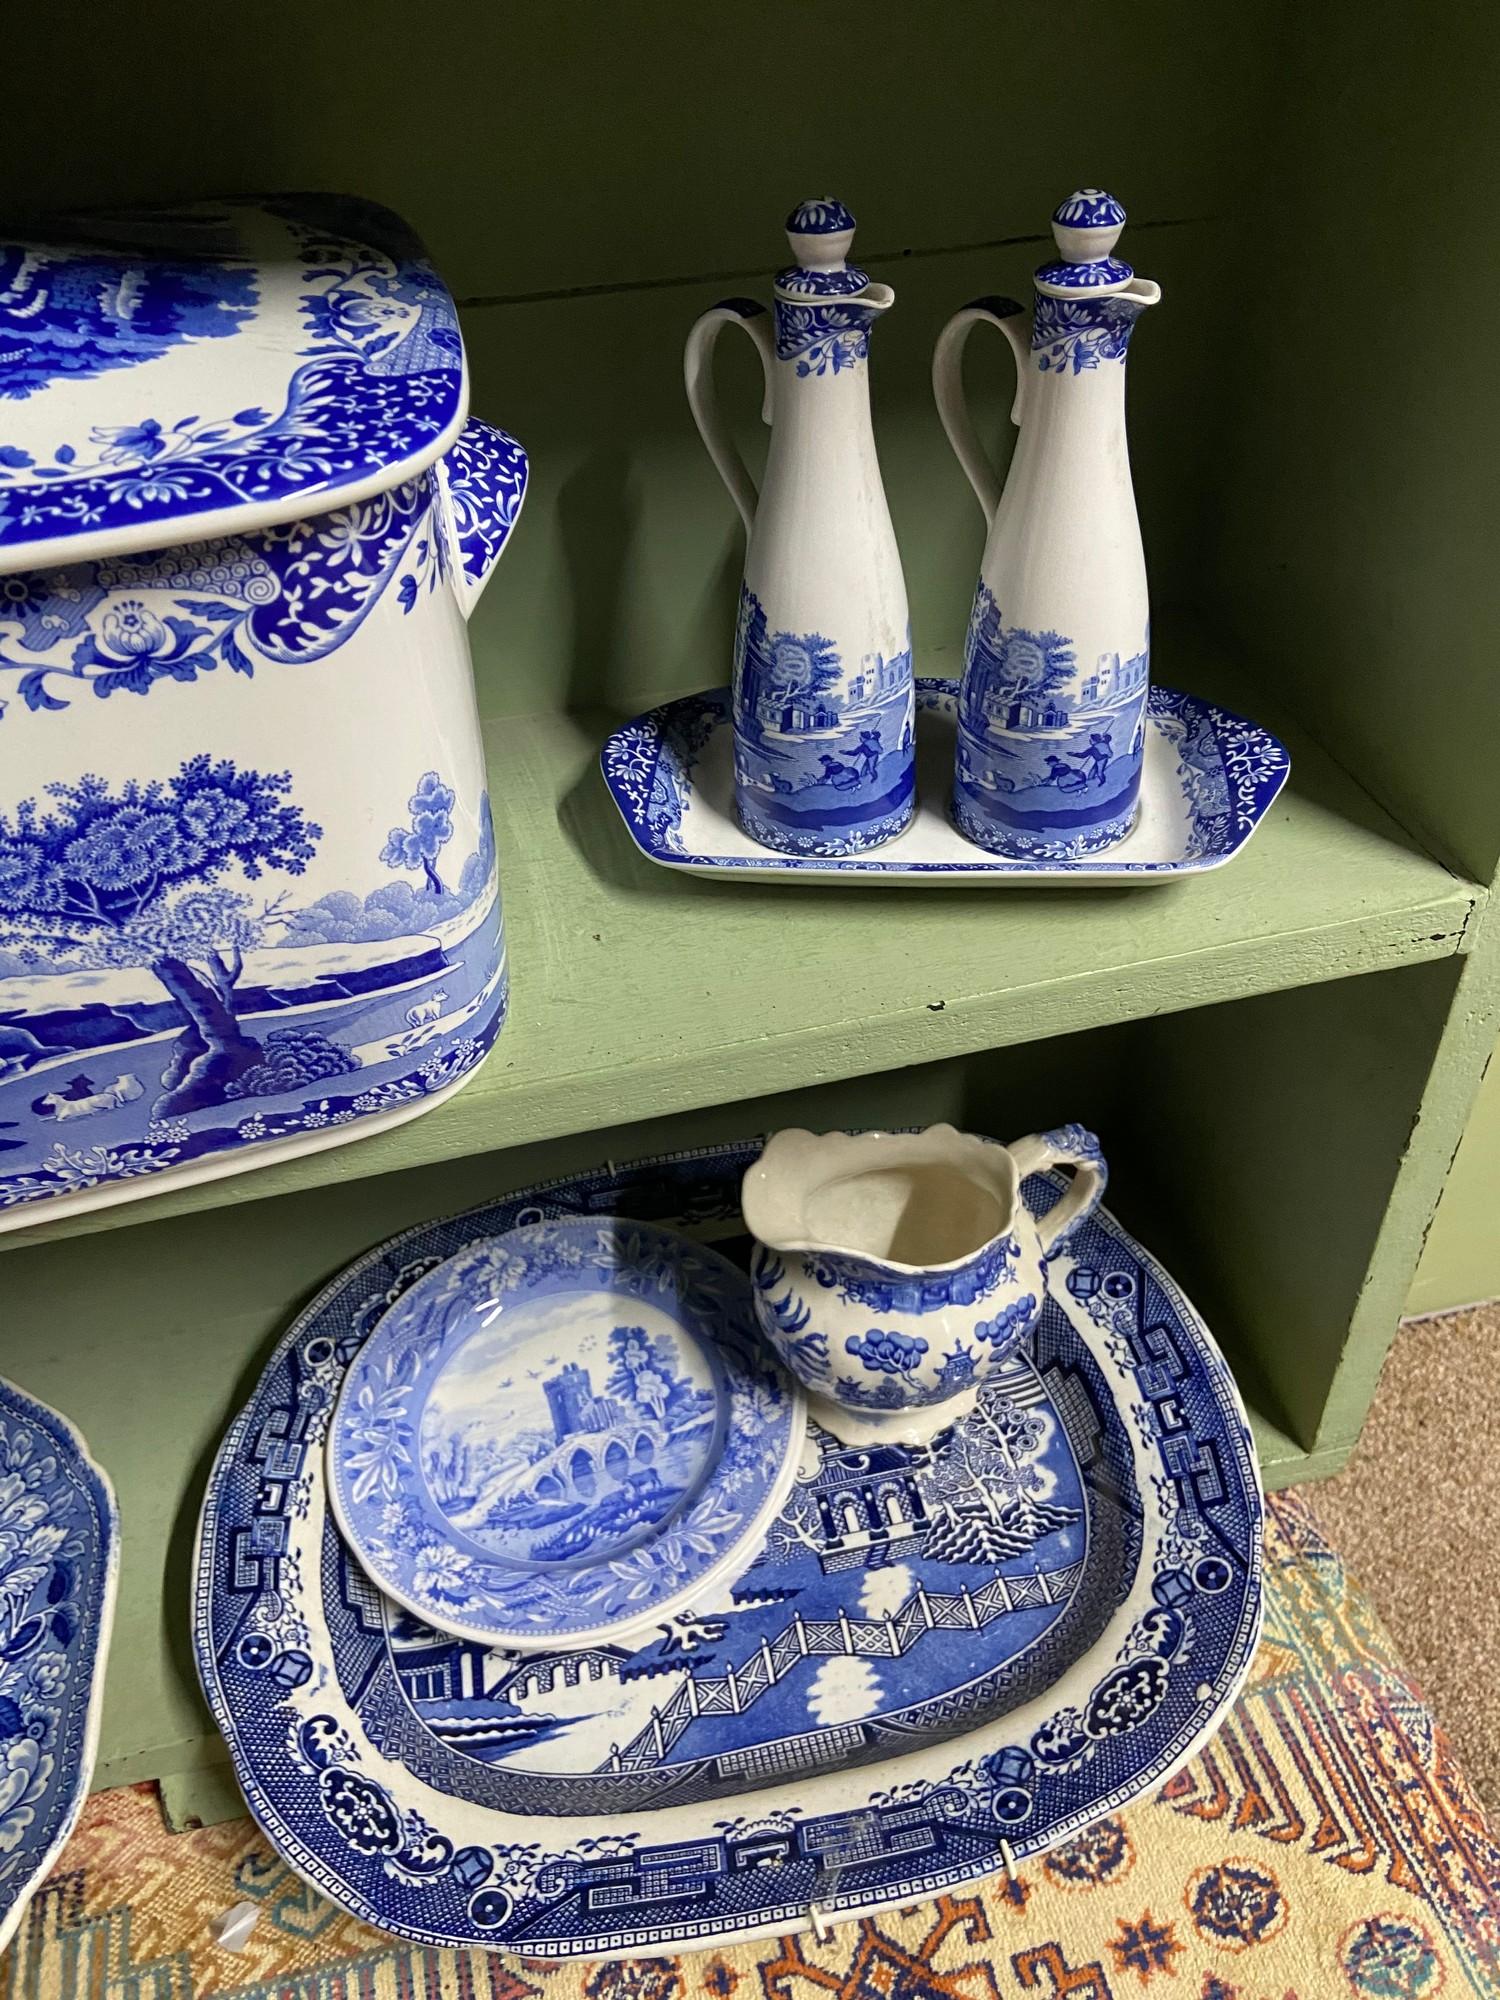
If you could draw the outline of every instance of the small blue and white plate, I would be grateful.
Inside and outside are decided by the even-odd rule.
[[[118,1567],[118,1521],[112,1488],[71,1423],[0,1377],[0,1953],[15,1934],[32,1893],[47,1876],[75,1824],[91,1784]]]
[[[805,1422],[802,1396],[755,1334],[748,1279],[717,1252],[662,1229],[610,1219],[541,1222],[471,1245],[426,1275],[383,1322],[347,1374],[329,1433],[329,1491],[337,1522],[371,1577],[396,1601],[440,1630],[514,1652],[609,1644],[660,1623],[733,1580],[751,1562],[795,1475]]]
[[[1228,862],[1250,838],[1287,780],[1290,756],[1277,738],[1246,719],[1186,693],[1160,686],[1150,690],[1139,818],[1128,836],[1106,852],[1080,859],[1007,860],[984,852],[961,836],[949,818],[958,686],[952,679],[917,679],[917,815],[908,831],[867,853],[833,859],[769,851],[744,832],[735,814],[730,691],[725,687],[671,701],[622,726],[608,738],[600,755],[605,782],[637,847],[651,862],[714,877],[905,886],[993,887],[1140,884],[1206,871]]]

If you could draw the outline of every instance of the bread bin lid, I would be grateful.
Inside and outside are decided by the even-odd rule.
[[[409,227],[388,210],[352,197],[312,193],[75,215],[41,242],[0,244],[0,572],[84,560],[259,529],[335,509],[411,479],[444,453],[463,425],[467,404],[466,365],[453,302]]]

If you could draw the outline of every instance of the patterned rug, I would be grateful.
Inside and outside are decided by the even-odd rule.
[[[293,1877],[246,1820],[175,1836],[166,1830],[152,1786],[98,1794],[0,1966],[0,2000],[476,2000],[980,2000],[1027,1995],[1053,2000],[1309,2000],[1428,2000],[1437,1994],[1500,1997],[1500,1851],[1475,1798],[1364,1598],[1320,1535],[1306,1501],[1284,1494],[1270,1504],[1266,1635],[1244,1696],[1216,1740],[1157,1795],[984,1888],[829,1932],[675,1957],[572,1966],[406,1946],[344,1916]],[[246,1948],[234,1954],[213,1943],[212,1920],[239,1901],[261,1912]]]

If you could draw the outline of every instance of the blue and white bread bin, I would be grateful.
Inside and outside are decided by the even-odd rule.
[[[50,244],[0,247],[0,1229],[278,1160],[385,1128],[434,1107],[472,1075],[506,1018],[507,980],[495,848],[465,623],[521,511],[528,462],[514,439],[467,417],[467,371],[453,303],[405,224],[369,203],[317,194],[86,218]]]

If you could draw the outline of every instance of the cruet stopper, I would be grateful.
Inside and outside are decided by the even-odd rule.
[[[1134,275],[1132,267],[1112,254],[1127,220],[1123,206],[1103,189],[1085,188],[1073,191],[1053,212],[1052,229],[1059,256],[1038,268],[1034,277],[1039,291],[1056,295],[1117,290],[1130,283]]]
[[[774,287],[779,295],[795,297],[830,297],[851,295],[865,290],[871,282],[867,273],[846,263],[857,225],[851,211],[840,201],[830,196],[801,202],[786,218],[785,229],[795,263],[777,274]]]

